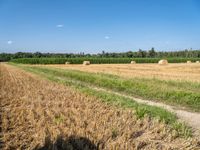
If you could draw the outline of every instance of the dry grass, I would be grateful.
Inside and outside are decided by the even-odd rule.
[[[200,64],[196,63],[188,64],[185,63],[181,64],[170,64],[166,65],[152,64],[137,64],[133,65],[129,64],[93,64],[89,66],[86,68],[81,65],[71,65],[67,66],[63,65],[48,65],[48,66],[60,68],[65,69],[72,69],[90,72],[100,72],[118,75],[125,77],[132,78],[136,77],[141,78],[156,78],[164,80],[176,80],[185,81],[200,82]]]
[[[7,65],[1,65],[1,74],[0,78],[1,86],[0,100],[1,114],[1,124],[2,140],[4,144],[2,149],[38,149],[42,147],[52,149],[53,146],[59,149],[64,147],[68,149],[74,149],[72,147],[90,149],[113,149],[181,149],[195,149],[200,143],[194,139],[184,139],[176,137],[176,134],[172,131],[164,124],[148,118],[138,121],[131,111],[119,109],[104,104],[92,97],[87,97],[68,88],[39,78],[36,76]]]

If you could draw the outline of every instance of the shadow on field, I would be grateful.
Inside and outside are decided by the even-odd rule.
[[[60,136],[60,138],[59,136],[55,142],[52,142],[50,138],[49,137],[45,139],[45,143],[44,146],[40,147],[39,146],[33,149],[36,150],[98,150],[98,146],[97,146],[92,142],[88,139],[84,137],[82,137],[70,136],[70,137],[65,139]]]

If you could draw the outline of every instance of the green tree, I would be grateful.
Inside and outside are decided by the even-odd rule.
[[[155,57],[156,55],[155,49],[152,47],[150,51],[149,49],[149,53],[148,51],[149,54],[149,57]]]

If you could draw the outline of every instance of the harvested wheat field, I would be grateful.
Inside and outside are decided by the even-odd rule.
[[[137,77],[140,78],[155,78],[165,80],[176,80],[185,81],[200,82],[200,65],[197,63],[185,64],[187,63],[181,63],[177,64],[173,63],[173,64],[162,65],[156,64],[107,64],[93,64],[89,66],[86,67],[81,65],[48,65],[48,66],[66,69],[71,69],[84,71],[91,72],[99,72],[113,74],[118,75],[129,78]]]
[[[4,64],[1,64],[1,72],[0,76],[1,88],[0,96],[1,120],[1,148],[4,149],[198,149],[200,144],[198,140],[194,138],[185,139],[177,136],[175,132],[165,124],[149,118],[137,119],[132,111],[117,108],[98,101],[95,97],[89,97],[65,86],[51,82],[21,70],[15,67]]]

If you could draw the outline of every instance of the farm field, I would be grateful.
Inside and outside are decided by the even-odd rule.
[[[2,149],[51,149],[56,147],[59,149],[75,149],[79,148],[92,149],[177,149],[181,148],[186,149],[198,149],[200,145],[199,137],[192,136],[190,130],[183,124],[179,122],[174,114],[157,107],[138,104],[132,100],[112,94],[97,91],[91,86],[90,88],[86,87],[82,83],[89,81],[90,84],[96,84],[95,80],[99,77],[99,86],[103,86],[100,79],[108,79],[113,78],[118,81],[118,77],[104,74],[96,74],[92,75],[87,73],[74,71],[70,69],[67,72],[62,69],[55,69],[49,66],[38,66],[16,65],[1,64],[1,72],[0,76],[1,88],[0,100],[1,114],[1,129],[2,133],[1,142],[3,143]],[[189,85],[190,90],[197,93],[198,89],[197,85]],[[199,107],[189,106],[193,109]],[[87,74],[92,78],[87,78]],[[114,88],[116,83],[113,83]]]
[[[47,66],[54,67],[64,69],[69,69],[78,70],[97,73],[98,72],[104,73],[117,75],[128,78],[136,78],[134,77],[141,78],[148,78],[152,79],[153,78],[165,80],[187,81],[200,82],[200,64],[192,63],[193,64],[179,63],[174,63],[166,65],[150,64],[93,64],[88,66],[78,65],[72,65],[68,64],[66,65],[62,64],[58,65],[49,65]]]
[[[169,72],[173,75],[173,71],[165,71],[168,74],[164,76],[165,80],[160,79],[162,78],[151,77],[150,74],[148,79],[148,70],[145,77],[139,76],[129,78],[111,74],[95,72],[79,71],[79,68],[87,70],[87,68],[93,68],[89,66],[69,65],[61,66],[55,65],[45,65],[27,66],[21,65],[32,70],[33,72],[47,74],[60,79],[70,80],[91,86],[97,87],[99,88],[103,88],[117,92],[123,93],[131,96],[148,99],[150,100],[157,101],[172,105],[176,105],[177,107],[181,107],[181,109],[188,109],[191,111],[200,111],[200,86],[199,82],[194,82],[187,79],[178,80],[172,79],[168,79]],[[193,67],[197,68],[197,69],[192,69],[195,75],[198,76],[198,65],[197,67],[196,63]],[[181,74],[179,70],[179,76],[183,78],[183,72]],[[89,69],[90,71],[94,71],[96,69]],[[190,76],[191,79],[193,75],[192,72]],[[151,67],[156,67],[161,68],[155,65]],[[185,69],[182,64],[183,71]],[[160,70],[157,70],[158,75]],[[115,67],[119,66],[118,63]],[[145,73],[145,67],[143,70]],[[106,64],[102,66],[107,66]],[[200,78],[195,78],[198,80]],[[95,68],[98,70],[98,67]],[[98,66],[101,67],[101,65]],[[143,65],[137,65],[142,66]],[[127,65],[122,65],[125,66]]]
[[[138,63],[158,63],[159,60],[163,58],[112,58],[100,57],[96,57],[90,58],[92,57],[84,58],[86,57],[64,58],[48,58],[42,57],[40,58],[23,58],[13,59],[10,61],[15,63],[30,64],[64,64],[67,62],[69,62],[71,64],[82,64],[85,60],[89,61],[93,64],[128,64],[132,62],[130,61],[135,61]],[[198,58],[167,58],[168,62],[171,63],[186,63],[188,60],[192,62],[200,61],[200,59]]]
[[[137,119],[137,118],[132,111],[120,109],[113,106],[107,105],[93,97],[89,97],[65,86],[60,85],[47,81],[29,73],[23,71],[12,66],[1,64],[1,128],[3,135],[1,139],[4,144],[4,149],[19,148],[28,149],[50,147],[54,145],[61,146],[64,142],[66,147],[81,146],[89,146],[90,149],[95,149],[97,145],[100,149],[125,148],[136,148],[140,149],[159,148],[163,149],[170,148],[186,147],[190,146],[192,148],[199,145],[195,139],[189,139],[190,142],[186,144],[186,139],[178,137],[166,124],[149,118]]]

